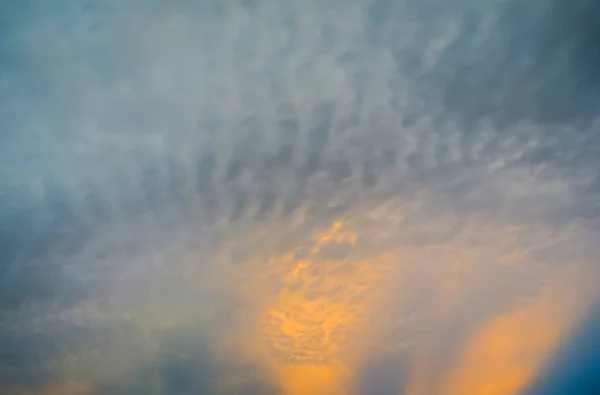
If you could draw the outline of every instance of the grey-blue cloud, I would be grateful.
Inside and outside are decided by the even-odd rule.
[[[333,220],[402,201],[405,221],[389,221],[400,243],[425,248],[451,242],[458,235],[490,231],[477,242],[492,245],[508,222],[522,229],[521,241],[500,248],[538,252],[538,262],[507,297],[501,280],[490,294],[474,289],[472,293],[500,299],[497,305],[466,306],[452,317],[457,328],[438,329],[468,337],[467,327],[522,301],[560,265],[558,255],[587,269],[597,229],[600,143],[597,115],[597,27],[582,16],[598,15],[591,0],[569,7],[555,0],[538,4],[517,0],[392,1],[216,2],[103,2],[27,2],[2,6],[0,24],[0,117],[3,121],[0,153],[1,330],[6,340],[0,369],[7,384],[23,386],[35,377],[56,377],[56,359],[95,348],[94,338],[127,339],[137,336],[119,328],[130,325],[142,332],[165,318],[167,330],[206,321],[207,306],[194,311],[192,299],[221,312],[225,291],[216,292],[206,279],[180,283],[175,274],[195,259],[209,275],[231,281],[230,268],[219,270],[218,245],[265,227],[283,244],[281,232],[293,239]],[[249,261],[263,252],[255,245],[230,260]],[[555,239],[537,233],[527,223],[544,225],[558,234]],[[480,277],[510,273],[489,263]],[[158,306],[155,318],[140,318],[145,305]],[[141,345],[136,353],[163,341],[162,335]],[[96,311],[73,327],[85,309]],[[452,226],[438,219],[453,212]],[[106,365],[121,354],[106,352]],[[24,345],[39,342],[34,353]],[[273,254],[283,247],[263,248]],[[426,293],[435,305],[436,292]]]

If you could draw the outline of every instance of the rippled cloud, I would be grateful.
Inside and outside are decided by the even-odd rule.
[[[520,394],[541,379],[568,337],[590,314],[598,286],[597,247],[600,203],[598,104],[597,6],[592,2],[500,0],[242,1],[69,1],[47,0],[0,5],[0,315],[0,388],[9,394],[323,394]]]

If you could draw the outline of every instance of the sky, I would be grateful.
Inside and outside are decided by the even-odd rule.
[[[571,4],[563,0],[228,0],[7,0],[0,5],[0,393],[10,395],[214,394],[319,395],[555,395],[597,393],[599,388],[600,190],[600,24],[600,7],[592,0]]]

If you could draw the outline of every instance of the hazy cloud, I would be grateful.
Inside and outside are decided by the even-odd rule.
[[[149,393],[339,393],[478,394],[489,387],[501,394],[520,392],[534,381],[563,340],[585,315],[597,285],[600,135],[598,131],[598,7],[591,0],[572,5],[556,0],[535,3],[519,0],[231,1],[67,1],[47,0],[0,5],[0,339],[0,383],[9,393],[78,394]]]

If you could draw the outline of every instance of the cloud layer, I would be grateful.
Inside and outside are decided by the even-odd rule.
[[[0,323],[0,384],[11,393],[83,394],[144,393],[373,393],[375,386],[391,393],[422,394],[520,393],[536,378],[556,347],[585,314],[598,286],[596,261],[600,202],[597,53],[598,28],[591,18],[599,12],[591,0],[571,7],[557,0],[535,3],[518,0],[233,1],[49,1],[0,6],[0,85]]]

